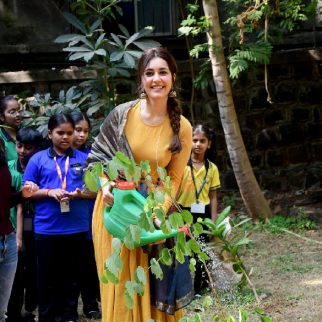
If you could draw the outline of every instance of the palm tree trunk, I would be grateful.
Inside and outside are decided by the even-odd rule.
[[[246,207],[253,219],[270,217],[272,214],[267,202],[262,193],[256,179],[247,154],[242,137],[234,105],[231,88],[230,80],[228,74],[223,48],[221,31],[216,0],[203,0],[203,9],[206,17],[210,25],[207,35],[209,47],[209,55],[212,66],[213,78],[215,83],[221,120],[225,136],[227,146],[234,172],[242,198]]]

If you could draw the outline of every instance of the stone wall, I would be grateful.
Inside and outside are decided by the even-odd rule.
[[[264,81],[264,68],[241,76],[237,82],[233,82],[233,93],[236,110],[244,141],[252,166],[260,184],[263,189],[279,191],[300,190],[321,186],[322,171],[322,83],[321,52],[313,50],[311,51],[303,50],[276,54],[273,58],[272,63],[268,68],[268,86],[272,102],[267,101],[267,94]],[[227,152],[220,120],[216,96],[214,87],[211,87],[197,95],[195,114],[199,120],[207,120],[217,133],[217,164],[221,173],[222,186],[224,190],[237,189],[236,183]],[[188,88],[189,76],[184,76],[182,80],[183,96],[187,105],[190,93]]]

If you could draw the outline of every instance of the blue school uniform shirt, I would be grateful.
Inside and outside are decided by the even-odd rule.
[[[55,155],[58,165],[60,166],[63,179],[65,176],[65,162],[68,154],[70,158],[66,181],[67,185],[66,190],[70,192],[74,191],[78,188],[82,189],[83,183],[83,170],[87,154],[77,150],[69,149],[65,155],[57,155],[53,148],[50,148],[39,152],[32,156],[27,165],[23,178],[23,182],[27,181],[31,181],[37,184],[40,189],[50,189],[63,188],[57,172],[54,157]],[[60,203],[50,196],[36,201],[35,203],[34,232],[39,234],[54,235],[72,234],[82,232],[87,232],[89,228],[89,219],[88,214],[89,208],[89,204],[87,200],[77,198],[70,200],[70,212],[62,213],[60,209]]]

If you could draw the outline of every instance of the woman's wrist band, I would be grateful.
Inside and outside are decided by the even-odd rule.
[[[49,192],[53,189],[47,189],[46,196],[49,197]]]

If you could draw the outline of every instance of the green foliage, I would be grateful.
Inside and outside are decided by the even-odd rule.
[[[264,221],[260,221],[254,228],[261,230],[265,230],[273,234],[277,234],[284,233],[282,229],[293,231],[299,231],[315,229],[316,228],[316,224],[306,216],[301,217],[297,216],[291,217],[282,216],[278,215],[273,217],[268,220]]]
[[[249,66],[249,62],[252,62],[262,64],[267,64],[270,59],[272,49],[272,45],[266,41],[261,40],[255,43],[242,45],[240,51],[238,48],[235,53],[229,56],[229,62],[230,60],[229,69],[231,78],[237,78],[242,71],[247,70]]]
[[[102,21],[112,21],[115,25],[115,20],[118,15],[122,14],[122,10],[117,6],[118,0],[78,0],[71,5],[76,14],[64,13],[65,18],[75,29],[75,33],[62,35],[56,38],[54,42],[67,45],[63,50],[67,52],[69,61],[83,61],[89,76],[87,80],[65,91],[61,91],[58,98],[52,98],[50,94],[40,95],[36,93],[34,101],[30,102],[30,109],[26,114],[27,120],[25,125],[37,127],[45,136],[47,132],[45,125],[52,114],[63,112],[69,112],[73,110],[80,110],[87,114],[92,120],[92,135],[96,135],[103,119],[116,104],[116,78],[120,76],[124,79],[130,77],[132,71],[136,66],[137,61],[145,49],[160,45],[157,41],[145,39],[153,33],[153,28],[149,26],[131,35],[124,26],[118,24],[120,33],[116,34],[103,29]]]
[[[223,202],[226,207],[228,207],[229,206],[232,210],[235,209],[236,203],[236,194],[234,191],[233,193],[229,195],[225,195],[223,198]]]
[[[317,0],[313,1],[308,5],[306,0],[282,0],[278,1],[256,0],[249,1],[239,0],[223,0],[223,5],[225,9],[223,16],[224,21],[222,34],[227,55],[230,63],[229,68],[231,78],[238,78],[241,73],[249,69],[249,66],[265,64],[269,62],[274,44],[278,43],[287,32],[292,31],[298,27],[301,22],[313,17],[316,11],[317,4]],[[194,38],[206,33],[208,31],[211,21],[207,21],[204,16],[198,16],[199,5],[195,3],[186,5],[188,13],[186,18],[182,20],[179,30],[179,35],[190,36]],[[203,88],[208,84],[209,72],[210,68],[203,66],[195,82],[196,88]],[[190,51],[191,56],[197,58],[203,53],[208,51],[209,47],[207,43],[197,43]],[[268,28],[265,30],[265,21],[268,22]]]

